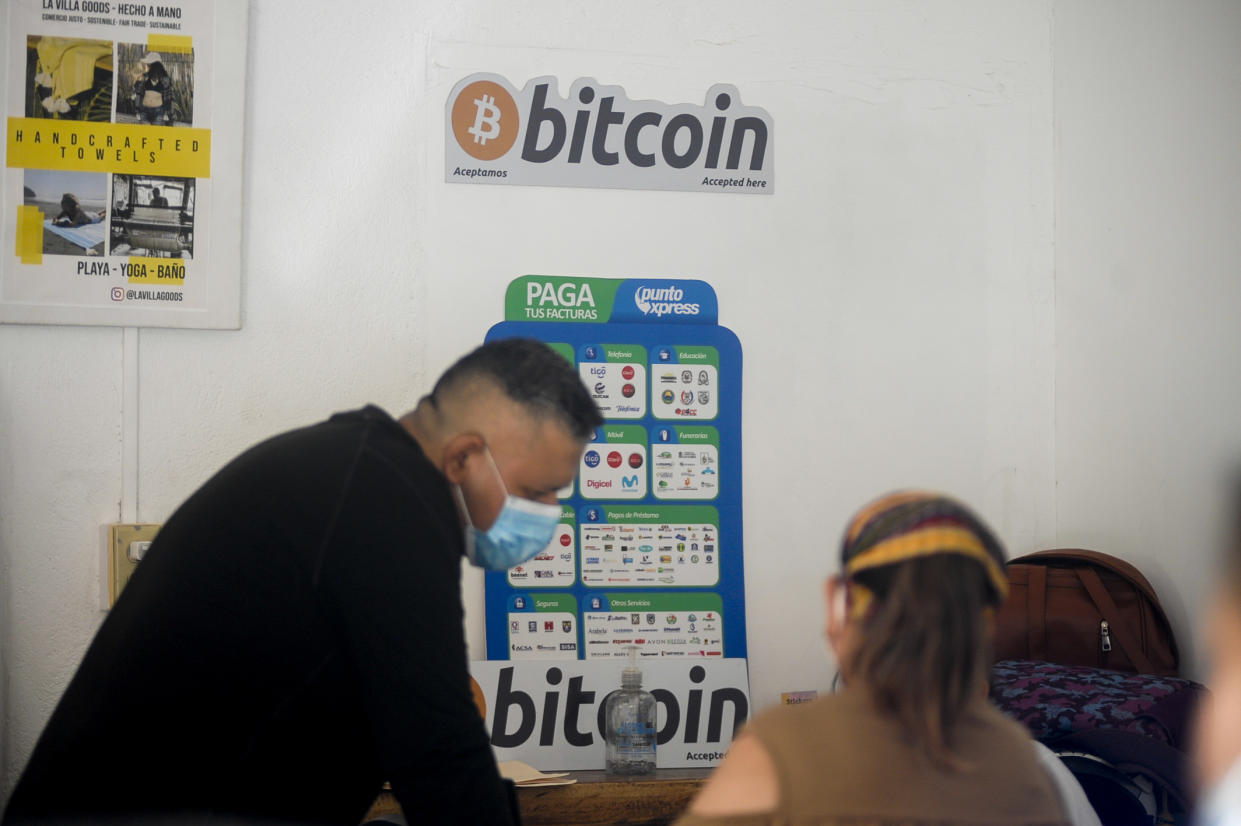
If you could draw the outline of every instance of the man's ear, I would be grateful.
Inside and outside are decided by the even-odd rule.
[[[480,434],[473,432],[462,432],[448,439],[445,443],[443,449],[443,467],[444,473],[450,483],[459,484],[464,480],[466,462],[471,455],[482,450],[486,443]]]

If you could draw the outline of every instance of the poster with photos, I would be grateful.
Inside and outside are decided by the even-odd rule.
[[[237,329],[240,325],[240,181],[247,0],[178,0],[157,4],[91,0],[7,0],[0,19],[6,158],[0,194],[0,322]]]

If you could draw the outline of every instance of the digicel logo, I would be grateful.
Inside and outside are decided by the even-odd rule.
[[[459,147],[476,160],[492,161],[506,156],[521,137],[519,159],[530,164],[544,164],[562,159],[571,167],[596,165],[601,167],[624,166],[641,169],[661,166],[674,169],[769,171],[768,154],[771,118],[764,110],[740,105],[735,87],[712,86],[707,106],[629,100],[622,87],[596,85],[592,78],[578,79],[568,99],[561,100],[552,89],[554,78],[539,78],[530,82],[522,93],[515,93],[504,78],[483,74],[469,76],[450,103],[452,132]],[[710,186],[756,187],[743,179],[711,182]]]

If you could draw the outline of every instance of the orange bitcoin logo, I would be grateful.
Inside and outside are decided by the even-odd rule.
[[[485,696],[480,685],[471,674],[470,678],[471,690],[475,705],[483,719],[486,720],[486,712],[487,712]]]
[[[516,104],[511,94],[500,84],[490,81],[476,81],[462,89],[453,105],[451,117],[453,132],[458,143],[465,152],[479,160],[488,161],[500,158],[510,150],[515,142],[520,128],[520,119]]]

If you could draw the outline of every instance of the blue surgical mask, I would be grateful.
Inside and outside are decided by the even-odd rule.
[[[510,495],[488,450],[486,454],[493,468],[506,497],[500,513],[490,528],[483,532],[474,526],[459,486],[454,486],[454,493],[467,522],[465,540],[467,557],[473,565],[489,570],[507,570],[535,556],[552,541],[561,517],[561,505],[540,503]]]

